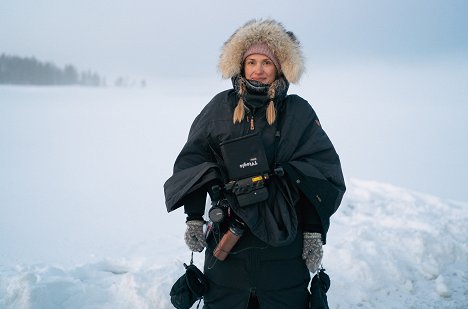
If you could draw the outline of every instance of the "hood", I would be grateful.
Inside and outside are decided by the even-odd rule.
[[[242,69],[243,55],[252,44],[261,42],[266,44],[274,54],[278,60],[281,66],[281,72],[289,83],[297,83],[304,71],[304,58],[301,49],[300,43],[293,33],[285,29],[282,24],[274,20],[251,20],[234,32],[228,40],[223,44],[218,66],[223,78],[231,78],[240,74]]]

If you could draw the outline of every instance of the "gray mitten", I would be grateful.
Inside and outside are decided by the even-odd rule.
[[[305,261],[306,265],[310,272],[315,273],[320,267],[323,255],[322,242],[320,233],[316,233],[305,232],[303,235],[303,252],[302,257]]]
[[[195,252],[195,251],[199,252],[203,251],[207,244],[204,236],[203,229],[204,221],[197,220],[186,221],[187,227],[184,238],[187,245],[191,251]]]

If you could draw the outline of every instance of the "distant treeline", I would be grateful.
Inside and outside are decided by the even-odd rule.
[[[0,57],[0,84],[33,85],[73,85],[96,86],[105,86],[105,79],[94,72],[88,71],[79,72],[73,65],[67,65],[62,69],[50,62],[42,62],[33,57],[21,57],[2,54]]]

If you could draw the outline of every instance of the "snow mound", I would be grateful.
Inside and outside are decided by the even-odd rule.
[[[442,200],[434,196],[376,182],[351,179],[348,183],[348,191],[340,208],[332,220],[328,243],[324,248],[324,263],[332,279],[332,287],[330,293],[330,302],[333,308],[347,308],[351,307],[368,308],[466,308],[468,302],[468,204]]]
[[[351,179],[347,181],[348,189],[341,207],[333,217],[325,251],[323,263],[331,278],[331,286],[328,296],[331,308],[468,308],[468,203],[446,201],[430,195],[376,182]],[[166,235],[160,242],[167,245],[169,240],[176,242],[162,248],[156,244],[143,244],[147,250],[157,254],[150,256],[143,255],[135,257],[112,257],[67,268],[56,265],[24,265],[0,266],[0,308],[170,308],[169,291],[173,283],[183,272],[182,262],[187,262],[190,256],[184,245],[181,235]],[[195,254],[195,264],[202,266],[202,254]]]

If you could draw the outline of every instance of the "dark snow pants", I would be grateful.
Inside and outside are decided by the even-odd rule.
[[[251,234],[251,232],[243,235],[226,260],[218,261],[212,254],[217,242],[214,236],[208,239],[208,246],[205,253],[204,273],[209,280],[209,289],[204,298],[204,309],[224,309],[228,308],[239,309],[247,309],[252,295],[258,302],[258,307],[262,309],[301,309],[308,308],[309,294],[307,287],[310,281],[310,274],[301,256],[302,252],[302,233],[298,233],[296,239],[292,244],[282,247],[273,247],[269,246]]]
[[[204,298],[204,309],[222,309],[226,308],[241,309],[304,309],[308,308],[309,300],[309,294],[307,290],[307,286],[299,286],[284,290],[271,290],[269,291],[255,290],[255,297],[250,297],[251,293],[249,290],[239,290],[227,287],[223,287],[218,285],[210,285],[210,290]],[[249,300],[252,300],[250,304],[249,306]]]

